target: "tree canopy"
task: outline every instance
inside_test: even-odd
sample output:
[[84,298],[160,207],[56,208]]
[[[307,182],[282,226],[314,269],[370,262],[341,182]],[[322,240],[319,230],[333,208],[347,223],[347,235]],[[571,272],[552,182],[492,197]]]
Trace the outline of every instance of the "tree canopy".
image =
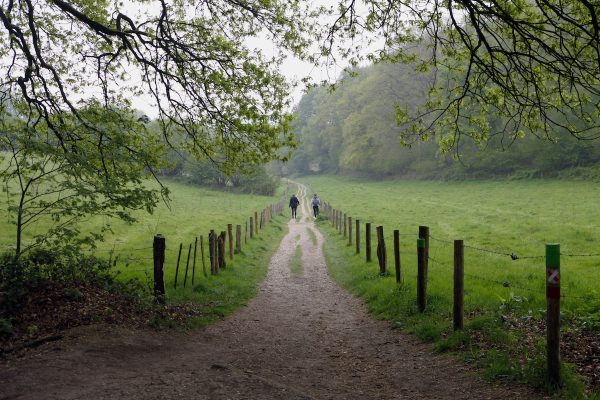
[[[167,141],[174,130],[185,133],[184,147],[195,156],[211,157],[216,148],[227,153],[221,167],[231,170],[245,164],[255,164],[283,156],[276,152],[281,145],[290,144],[289,115],[286,111],[289,101],[288,84],[277,68],[286,51],[302,55],[307,46],[313,20],[301,1],[257,1],[213,0],[200,2],[183,0],[171,2],[145,0],[122,2],[87,0],[64,1],[0,0],[0,81],[3,108],[10,102],[32,127],[44,121],[65,153],[77,151],[83,139],[71,131],[63,115],[74,115],[89,132],[96,132],[95,124],[79,111],[82,103],[98,100],[104,108],[129,108],[133,96],[144,96],[152,102]],[[273,43],[274,54],[265,55],[251,48],[249,39],[261,35]]]
[[[580,141],[565,130],[556,130],[554,141],[541,141],[534,136],[528,136],[516,142],[507,150],[500,136],[492,137],[487,140],[484,149],[473,143],[463,145],[461,149],[461,162],[456,162],[450,154],[441,152],[433,137],[425,141],[418,141],[409,146],[401,146],[401,129],[397,124],[394,114],[395,108],[419,107],[427,102],[427,90],[433,77],[415,72],[408,66],[395,63],[381,63],[359,69],[355,75],[346,77],[331,94],[325,87],[314,88],[303,97],[296,110],[297,117],[293,126],[298,133],[299,143],[289,164],[283,167],[282,172],[307,174],[314,173],[338,173],[355,175],[384,177],[388,176],[445,179],[515,177],[553,177],[562,176],[600,179],[600,141]],[[489,118],[490,126],[498,126],[502,121]]]
[[[553,139],[557,133],[566,131],[578,139],[597,139],[600,135],[600,81],[600,26],[598,21],[600,4],[584,0],[483,1],[475,0],[400,0],[393,1],[371,0],[342,0],[339,5],[339,18],[332,26],[324,43],[325,51],[332,56],[340,49],[343,55],[350,55],[354,49],[347,46],[338,46],[342,38],[359,39],[370,33],[383,42],[367,57],[372,60],[415,62],[418,70],[431,72],[435,76],[430,87],[428,101],[420,108],[399,110],[398,118],[404,124],[403,137],[409,141],[435,133],[444,149],[458,148],[461,138],[468,137],[479,143],[497,135],[507,144],[528,134]],[[492,126],[491,119],[498,123]]]

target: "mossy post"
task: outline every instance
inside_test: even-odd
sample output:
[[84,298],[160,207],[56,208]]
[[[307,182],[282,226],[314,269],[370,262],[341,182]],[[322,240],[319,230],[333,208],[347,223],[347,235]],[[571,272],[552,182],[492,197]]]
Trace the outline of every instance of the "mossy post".
[[560,282],[560,244],[546,244],[546,287],[547,309],[547,355],[548,373],[549,381],[555,385],[560,385]]
[[256,210],[254,216],[255,230],[255,234],[258,235],[259,231],[259,224],[258,217],[258,213]]
[[216,275],[218,272],[217,268],[216,253],[216,235],[214,230],[210,230],[209,237],[208,235],[209,241],[209,257],[211,269],[211,275]]
[[193,257],[192,276],[191,284],[194,285],[195,277],[195,272],[197,255],[197,251],[198,237],[195,237],[194,250]]
[[377,253],[378,261],[380,269],[380,275],[385,275],[387,272],[387,252],[385,242],[384,231],[383,226],[376,227],[377,237],[377,250],[376,248]]
[[182,243],[180,243],[178,255],[176,267],[176,270],[174,282],[174,288],[178,287],[177,286],[178,274],[180,261],[182,250]]
[[365,246],[366,262],[370,262],[372,260],[371,255],[371,223],[366,223],[365,226]]
[[396,281],[398,284],[401,283],[401,278],[400,247],[399,230],[395,230],[393,231],[394,237],[394,255],[395,267]]
[[204,244],[203,237],[201,234],[200,239],[201,258],[202,262],[203,272],[203,274],[206,278],[207,277],[207,273],[206,268],[205,261]]
[[[428,274],[428,266],[429,254],[430,238],[430,234],[429,227],[427,226],[419,226],[419,238],[424,239],[425,243],[425,255],[424,262],[425,276],[429,275]],[[427,288],[427,279],[424,283],[425,287],[425,292]]]
[[355,220],[356,225],[356,229],[355,233],[356,233],[355,237],[356,249],[356,254],[359,254],[360,252],[360,220],[358,219]]
[[427,279],[426,260],[426,243],[424,238],[418,238],[417,241],[417,254],[418,264],[417,287],[417,302],[418,308],[421,313],[425,311],[426,305],[426,295],[427,287],[426,283]]
[[165,302],[164,266],[165,256],[166,240],[164,236],[160,234],[154,235],[153,248],[154,274],[154,301],[159,304],[164,304]]
[[235,251],[236,253],[240,253],[241,251],[241,225],[237,224],[239,225],[236,225],[236,242]]
[[192,244],[190,243],[188,251],[187,259],[186,264],[183,287],[185,288],[186,287],[188,274],[189,268],[190,259],[192,247]]
[[249,218],[250,228],[250,238],[253,238],[254,234],[254,230],[253,217],[251,217]]
[[225,231],[221,231],[218,240],[219,247],[218,252],[219,255],[218,260],[218,264],[219,268],[226,268],[226,260],[225,262],[226,254],[225,246],[226,240],[226,233]]
[[229,250],[230,260],[233,260],[233,225],[228,223],[227,228],[229,244]]
[[343,236],[346,237],[347,235],[347,218],[346,213],[344,213],[343,218]]
[[453,330],[463,330],[464,312],[464,245],[463,240],[454,240],[454,288],[453,295],[454,293],[453,312]]
[[352,245],[352,229],[353,231],[352,217],[348,217],[348,241],[349,239],[348,245]]

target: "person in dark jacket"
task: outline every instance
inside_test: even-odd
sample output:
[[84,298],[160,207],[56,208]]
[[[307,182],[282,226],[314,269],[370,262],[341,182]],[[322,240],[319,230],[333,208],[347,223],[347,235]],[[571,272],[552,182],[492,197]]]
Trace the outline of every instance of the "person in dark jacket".
[[292,210],[292,218],[297,218],[297,208],[300,202],[294,193],[291,198],[289,204],[289,206]]

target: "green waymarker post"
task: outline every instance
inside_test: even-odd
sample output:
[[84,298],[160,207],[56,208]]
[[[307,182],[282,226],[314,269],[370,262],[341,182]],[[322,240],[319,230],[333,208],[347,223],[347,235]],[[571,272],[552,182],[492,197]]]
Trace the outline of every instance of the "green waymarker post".
[[417,301],[419,312],[424,312],[426,307],[426,286],[427,277],[426,254],[426,240],[420,237],[417,241],[418,272],[417,279]]
[[550,382],[556,385],[560,385],[560,353],[559,349],[560,341],[560,244],[546,244],[546,287],[547,309],[547,355],[548,375]]

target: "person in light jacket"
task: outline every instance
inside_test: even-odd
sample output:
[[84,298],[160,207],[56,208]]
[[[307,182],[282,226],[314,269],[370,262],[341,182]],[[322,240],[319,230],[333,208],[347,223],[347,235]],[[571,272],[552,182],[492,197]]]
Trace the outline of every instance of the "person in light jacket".
[[319,198],[316,193],[313,196],[311,203],[313,207],[313,209],[314,217],[317,218],[319,214],[319,209],[320,203],[321,203]]

